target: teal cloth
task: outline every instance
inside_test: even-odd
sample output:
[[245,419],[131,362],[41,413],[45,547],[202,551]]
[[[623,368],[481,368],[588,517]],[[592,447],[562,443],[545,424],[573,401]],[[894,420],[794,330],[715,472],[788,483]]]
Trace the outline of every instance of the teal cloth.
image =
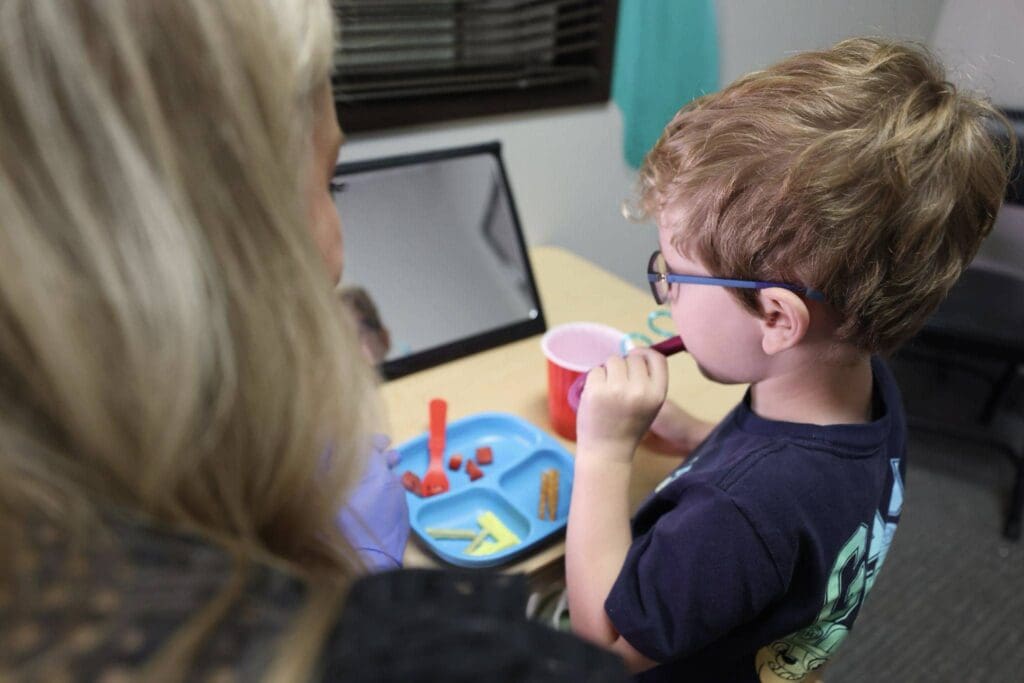
[[680,107],[695,98],[718,89],[718,44],[714,0],[620,0],[612,85],[612,97],[622,111],[624,126],[624,152],[627,162],[635,168],[640,166],[645,155],[656,142],[664,127]]

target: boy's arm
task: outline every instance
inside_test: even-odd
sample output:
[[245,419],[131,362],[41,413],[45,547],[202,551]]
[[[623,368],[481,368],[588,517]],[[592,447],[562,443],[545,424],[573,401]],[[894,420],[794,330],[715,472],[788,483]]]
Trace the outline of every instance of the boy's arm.
[[619,636],[610,649],[621,657],[629,670],[633,673],[640,673],[660,664],[644,655],[631,646],[623,637]]
[[651,425],[650,430],[651,437],[649,446],[656,451],[685,458],[704,441],[716,425],[697,419],[671,400],[666,400]]
[[619,637],[605,611],[604,603],[620,571],[631,543],[628,495],[630,462],[600,461],[597,453],[583,453],[578,448],[568,523],[566,546],[566,566],[569,607],[573,631],[602,646],[610,647]]
[[577,460],[574,478],[574,489],[570,507],[567,541],[567,584],[569,588],[569,609],[574,632],[619,654],[632,672],[643,671],[658,664],[639,652],[616,632],[604,609],[604,603],[620,571],[631,543],[628,496],[629,465],[618,463],[591,462],[587,453],[587,460]]
[[567,535],[566,565],[569,606],[573,630],[580,635],[623,655],[630,667],[639,670],[656,664],[634,649],[618,635],[605,611],[604,604],[621,569],[631,543],[628,490],[632,459],[636,447],[663,402],[667,389],[667,368],[663,356],[646,350],[633,351],[626,359],[616,358],[590,373],[580,404],[577,427],[577,450]]

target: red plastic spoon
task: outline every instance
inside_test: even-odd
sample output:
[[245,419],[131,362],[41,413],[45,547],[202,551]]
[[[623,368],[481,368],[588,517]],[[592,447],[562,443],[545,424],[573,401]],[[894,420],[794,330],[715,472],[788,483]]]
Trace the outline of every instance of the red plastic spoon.
[[432,399],[429,404],[430,420],[430,428],[428,441],[429,465],[421,483],[422,496],[427,497],[449,491],[449,483],[443,467],[443,456],[445,448],[446,415],[447,403],[442,399]]

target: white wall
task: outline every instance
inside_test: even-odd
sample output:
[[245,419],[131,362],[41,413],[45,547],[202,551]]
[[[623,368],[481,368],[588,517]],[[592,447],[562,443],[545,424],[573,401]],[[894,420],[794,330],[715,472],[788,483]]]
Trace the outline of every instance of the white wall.
[[[475,143],[496,139],[502,141],[510,180],[529,245],[552,244],[567,248],[642,287],[642,269],[657,240],[651,227],[631,225],[620,216],[620,204],[630,193],[634,174],[621,158],[622,122],[612,103],[522,115],[513,115],[372,134],[353,135],[341,154],[343,159],[357,159]],[[1020,11],[1023,0],[731,0],[718,0],[721,71],[723,84],[752,69],[761,68],[798,50],[825,47],[840,39],[861,34],[883,35],[928,42],[936,31],[965,38],[957,59],[982,71],[1002,60],[1010,65],[1005,68],[1018,76],[1024,72]],[[994,32],[1013,33],[1006,47],[993,48],[989,43]],[[1014,91],[1024,98],[1024,86]],[[1019,8],[1011,17],[1010,6]],[[989,55],[982,58],[962,55]]]
[[[962,87],[987,94],[996,105],[1024,111],[1024,41],[1021,36],[1024,25],[1024,0],[947,0],[932,37],[931,43],[951,73],[952,79]],[[992,233],[982,245],[977,259],[990,267],[1003,268],[1019,274],[1024,273],[1024,207],[1006,204],[1000,212]]]
[[568,249],[641,286],[645,282],[641,275],[651,251],[656,247],[656,235],[653,229],[631,224],[621,217],[620,206],[631,190],[634,174],[622,158],[622,122],[617,108],[611,103],[527,114],[494,117],[371,134],[352,134],[342,151],[341,160],[354,160],[498,140],[502,142],[506,168],[528,245],[554,244]]
[[1024,0],[947,0],[932,37],[932,43],[957,83],[973,90],[979,90],[989,95],[994,103],[1009,108],[1024,109],[1024,12]]
[[719,22],[720,46],[720,71],[722,83],[727,83],[749,71],[765,67],[797,51],[824,48],[844,38],[862,35],[884,36],[926,42],[930,38],[946,0],[716,0]]

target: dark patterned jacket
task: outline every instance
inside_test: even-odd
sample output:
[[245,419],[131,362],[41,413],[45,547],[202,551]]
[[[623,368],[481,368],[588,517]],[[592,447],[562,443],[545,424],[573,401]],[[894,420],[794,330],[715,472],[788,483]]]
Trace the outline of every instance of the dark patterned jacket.
[[[94,681],[108,683],[137,680],[139,671],[190,618],[221,594],[235,573],[229,553],[198,537],[122,522],[114,525],[116,540],[99,551],[78,552],[49,526],[34,527],[30,546],[10,561],[16,580],[0,591],[0,681]],[[483,573],[402,570],[368,576],[355,583],[322,649],[316,672],[316,680],[357,682],[480,681],[623,681],[626,677],[620,661],[613,655],[525,618],[526,582],[523,576]],[[259,565],[245,573],[243,590],[186,667],[184,680],[223,683],[261,680],[275,651],[274,646],[304,603],[304,584],[287,573]]]

